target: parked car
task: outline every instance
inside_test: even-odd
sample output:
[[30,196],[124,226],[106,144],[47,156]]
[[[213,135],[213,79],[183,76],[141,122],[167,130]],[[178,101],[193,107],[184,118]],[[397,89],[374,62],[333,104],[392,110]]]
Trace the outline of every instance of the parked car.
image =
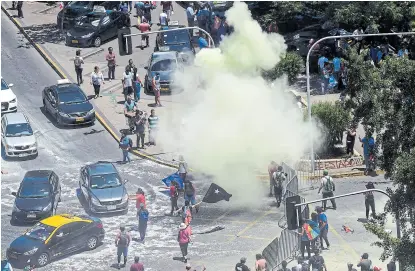
[[85,124],[93,124],[95,121],[95,110],[85,94],[79,86],[66,79],[58,80],[57,84],[44,89],[42,93],[43,106],[45,111],[55,118],[58,126],[67,125],[72,125],[70,126]]
[[125,186],[127,180],[123,180],[114,165],[109,162],[98,162],[98,163],[87,165],[81,168],[80,173],[80,179],[79,184],[81,193],[86,201],[90,212],[95,213],[128,212],[128,202],[129,202],[127,190]]
[[159,30],[177,29],[177,31],[166,32],[162,32],[157,34],[156,41],[155,52],[160,51],[168,51],[187,52],[191,52],[195,56],[195,50],[192,44],[192,39],[190,33],[188,29],[179,29],[187,26],[183,25],[179,25],[177,20],[176,22],[170,22],[168,26],[162,26]]
[[38,154],[37,145],[37,141],[31,126],[28,118],[22,113],[11,113],[3,115],[2,120],[1,136],[2,140],[2,144],[5,149],[5,153],[6,157],[20,157],[35,156]]
[[59,180],[59,178],[56,173],[50,170],[33,170],[26,173],[17,192],[11,192],[16,197],[13,208],[11,221],[13,225],[17,222],[32,222],[40,220],[56,214],[58,204],[61,200],[61,186]]
[[63,29],[70,29],[76,22],[77,18],[88,13],[93,11],[94,7],[101,6],[107,11],[111,11],[114,9],[119,10],[120,5],[121,1],[72,1],[67,5],[58,13],[57,18],[57,27],[61,29],[63,26]]
[[165,52],[155,52],[151,55],[147,65],[143,68],[147,70],[145,77],[144,87],[145,89],[145,93],[153,93],[152,84],[152,80],[154,76],[158,73],[160,74],[160,88],[161,93],[170,93],[172,89],[173,83],[173,75],[176,69],[181,69],[183,66],[183,58],[179,52],[171,51]]
[[13,84],[7,84],[5,80],[1,77],[1,93],[0,97],[1,105],[1,113],[4,114],[2,113],[16,112],[17,110],[17,98],[13,91],[12,92],[11,87],[13,87]]
[[118,30],[126,25],[126,16],[129,15],[119,11],[113,11],[108,14],[100,11],[101,12],[92,12],[77,18],[77,20],[73,27],[67,31],[66,38],[66,45],[70,46],[85,47],[93,46],[98,47],[105,41],[112,39],[118,35]]
[[101,243],[105,235],[105,231],[102,223],[100,219],[84,215],[77,216],[64,214],[49,217],[39,222],[11,243],[6,253],[7,257],[13,266],[21,266],[34,265],[38,267],[42,267],[46,265],[56,258],[64,256],[83,249],[93,250]]

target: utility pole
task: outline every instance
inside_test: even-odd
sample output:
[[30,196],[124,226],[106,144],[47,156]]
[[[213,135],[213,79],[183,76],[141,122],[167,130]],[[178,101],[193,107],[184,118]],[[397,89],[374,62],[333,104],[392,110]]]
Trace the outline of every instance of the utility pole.
[[309,50],[307,54],[306,63],[307,90],[307,97],[308,115],[310,139],[310,160],[312,172],[314,172],[315,168],[315,157],[314,152],[312,128],[311,109],[311,101],[310,78],[310,71],[309,62],[311,53],[317,44],[323,41],[331,39],[347,38],[366,37],[388,36],[409,35],[415,35],[415,32],[399,32],[395,33],[390,33],[368,34],[350,35],[330,36],[322,38],[313,43]]

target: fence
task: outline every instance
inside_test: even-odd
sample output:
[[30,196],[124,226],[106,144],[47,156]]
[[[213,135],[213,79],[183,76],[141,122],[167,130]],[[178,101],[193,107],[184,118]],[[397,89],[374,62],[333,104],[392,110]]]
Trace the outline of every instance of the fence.
[[[301,237],[294,231],[286,229],[286,210],[284,207],[284,215],[278,222],[279,226],[284,229],[281,233],[280,237],[275,238],[263,251],[262,253],[268,264],[268,266],[273,266],[272,270],[276,270],[279,266],[285,260],[291,260],[297,257],[300,249]],[[287,173],[287,181],[284,188],[283,195],[283,206],[285,206],[285,201],[287,197],[296,196],[299,192],[299,179],[296,170],[284,163],[281,164],[285,173]],[[309,209],[307,205],[301,207],[301,218],[309,218]],[[300,196],[300,201],[305,203],[305,199]]]
[[315,159],[314,171],[312,165],[311,166],[310,154],[305,155],[295,164],[296,174],[302,184],[312,188],[315,188],[315,186],[318,186],[318,183],[322,176],[322,169],[321,165],[323,160],[321,160],[319,156],[315,153],[314,155]]

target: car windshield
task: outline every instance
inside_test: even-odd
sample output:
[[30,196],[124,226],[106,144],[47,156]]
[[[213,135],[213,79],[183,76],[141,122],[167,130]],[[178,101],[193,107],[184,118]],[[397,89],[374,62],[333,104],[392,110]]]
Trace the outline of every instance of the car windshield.
[[157,62],[152,65],[151,70],[152,71],[156,72],[157,71],[171,71],[176,69],[177,64],[175,59],[165,59]]
[[182,31],[178,31],[166,32],[162,34],[163,36],[164,45],[182,44],[186,44],[190,42],[189,37],[188,31],[186,30],[180,30]]
[[68,5],[69,7],[73,7],[77,8],[82,7],[87,7],[90,1],[71,1]]
[[79,27],[92,28],[97,28],[99,24],[101,17],[102,16],[91,14],[88,15],[80,17],[76,23],[76,25]]
[[72,91],[70,92],[64,92],[58,93],[58,99],[60,104],[71,104],[82,103],[86,101],[86,98],[84,94],[79,91]]
[[25,233],[25,235],[29,237],[37,240],[46,241],[48,238],[56,228],[51,226],[46,225],[41,223],[37,223],[37,224]]
[[2,79],[1,82],[1,90],[5,90],[9,89],[9,88],[6,82]]
[[91,176],[90,185],[91,188],[96,189],[102,189],[106,188],[117,187],[121,185],[122,184],[120,179],[117,173],[109,173],[111,174],[96,175]]
[[27,183],[23,183],[20,189],[18,196],[20,198],[44,198],[49,197],[50,191],[50,187],[48,183],[44,182],[38,183],[40,182],[29,182]]
[[22,123],[20,124],[11,124],[7,125],[6,130],[6,137],[14,137],[29,136],[33,135],[33,132],[31,126],[27,123]]

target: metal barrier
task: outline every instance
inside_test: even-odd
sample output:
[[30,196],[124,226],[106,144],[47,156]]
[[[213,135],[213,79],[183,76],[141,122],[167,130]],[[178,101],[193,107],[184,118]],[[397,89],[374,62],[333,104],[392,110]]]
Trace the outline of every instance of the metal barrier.
[[313,189],[314,188],[318,187],[319,180],[322,178],[322,170],[320,166],[321,160],[319,156],[315,153],[314,155],[315,159],[314,171],[313,169],[310,158],[310,154],[305,155],[295,164],[296,174],[302,184],[309,187]]

